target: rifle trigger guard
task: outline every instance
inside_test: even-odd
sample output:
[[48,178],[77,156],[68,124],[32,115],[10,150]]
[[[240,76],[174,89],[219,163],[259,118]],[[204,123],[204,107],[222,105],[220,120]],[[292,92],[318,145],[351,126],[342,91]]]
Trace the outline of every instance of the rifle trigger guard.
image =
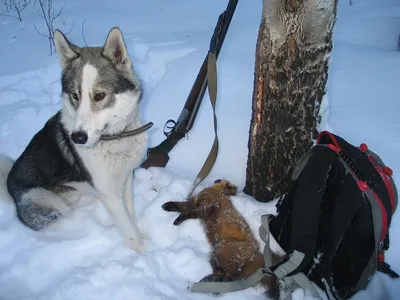
[[176,122],[172,119],[169,119],[164,126],[163,132],[166,137],[168,137],[172,131],[175,126],[176,126]]

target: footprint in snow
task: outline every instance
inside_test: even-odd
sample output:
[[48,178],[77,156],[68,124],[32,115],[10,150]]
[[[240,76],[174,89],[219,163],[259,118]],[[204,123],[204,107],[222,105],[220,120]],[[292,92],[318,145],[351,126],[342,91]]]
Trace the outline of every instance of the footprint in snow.
[[167,70],[167,66],[170,62],[184,57],[194,52],[197,49],[191,48],[183,48],[182,45],[185,41],[174,41],[172,42],[148,43],[133,42],[129,51],[136,62],[134,62],[136,69],[140,75],[141,79],[143,80],[147,95],[150,96],[166,74]]
[[17,35],[13,36],[8,40],[5,41],[5,43],[10,44],[15,43],[17,40],[17,36],[15,36]]

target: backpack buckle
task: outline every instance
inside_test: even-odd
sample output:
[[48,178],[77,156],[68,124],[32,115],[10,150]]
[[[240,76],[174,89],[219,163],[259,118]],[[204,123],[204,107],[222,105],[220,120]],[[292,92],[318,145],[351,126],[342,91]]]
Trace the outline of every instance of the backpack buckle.
[[387,175],[388,176],[392,176],[393,174],[393,170],[390,168],[386,166],[384,167],[383,168],[383,173]]
[[385,251],[385,247],[383,246],[385,246],[383,241],[381,241],[380,243],[379,241],[378,250],[379,253],[384,253]]
[[399,278],[399,276],[396,272],[392,270],[390,265],[385,262],[378,262],[378,265],[377,270],[381,272],[390,276],[390,277],[394,279]]
[[368,146],[364,143],[362,143],[359,148],[361,148],[359,149],[363,152],[366,152],[368,150]]

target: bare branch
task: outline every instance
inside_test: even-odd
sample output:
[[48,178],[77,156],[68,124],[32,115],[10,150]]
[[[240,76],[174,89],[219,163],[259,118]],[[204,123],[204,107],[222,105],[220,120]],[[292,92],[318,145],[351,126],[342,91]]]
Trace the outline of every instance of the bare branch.
[[59,11],[58,14],[54,16],[54,9],[52,12],[53,17],[52,17],[51,21],[53,21],[58,18],[61,14],[64,8],[65,8],[65,4]]
[[50,37],[46,35],[41,33],[34,24],[34,27],[37,33],[42,36],[46,38],[48,38]]
[[14,18],[18,20],[20,19],[16,16],[4,14],[0,14],[0,16],[2,16]]
[[84,25],[86,20],[85,18],[82,24],[82,31],[81,29],[83,39],[86,47],[87,45],[84,34]]
[[4,3],[7,12],[10,13],[11,11],[15,11],[16,15],[17,16],[13,16],[6,14],[3,15],[15,18],[22,22],[22,17],[21,15],[22,11],[26,9],[32,1],[33,0],[5,0]]
[[[39,12],[39,14],[43,19],[46,25],[47,29],[47,35],[41,33],[35,28],[38,33],[42,36],[46,37],[49,41],[50,55],[52,55],[55,44],[54,41],[54,21],[58,18],[59,18],[65,7],[65,5],[60,9],[57,12],[53,7],[53,5],[52,0],[36,0],[39,2],[41,15]],[[67,34],[71,32],[74,27],[74,22]]]
[[4,0],[4,4],[6,8],[6,11],[7,13],[11,11],[12,9],[11,0]]
[[33,1],[31,0],[27,0],[29,1],[25,0],[20,10],[21,13],[24,9],[25,11],[25,8],[29,6],[29,4]]
[[70,33],[71,33],[72,29],[74,28],[75,22],[74,22],[71,27],[69,31],[64,34],[67,35]]

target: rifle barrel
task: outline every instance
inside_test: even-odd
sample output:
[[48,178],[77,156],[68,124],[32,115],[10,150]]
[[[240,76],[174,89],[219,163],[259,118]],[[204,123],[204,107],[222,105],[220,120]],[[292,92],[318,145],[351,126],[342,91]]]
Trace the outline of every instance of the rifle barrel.
[[201,87],[196,96],[196,98],[193,106],[187,123],[185,129],[186,132],[190,131],[192,128],[197,115],[203,98],[206,90],[207,88],[207,67],[208,57],[206,56],[204,60],[200,71],[199,74],[202,74],[202,79],[200,80],[201,84]]
[[[212,49],[212,41],[216,36],[215,48],[215,52],[217,59],[218,57],[220,52],[224,41],[233,16],[233,14],[236,8],[238,1],[239,0],[230,0],[228,4],[227,8],[220,16],[218,20],[219,23],[221,17],[221,23],[222,27],[221,29],[219,25],[218,22],[213,36],[211,39],[210,45],[210,49]],[[219,32],[218,28],[220,28]]]
[[[230,0],[228,4],[227,8],[224,12],[220,14],[212,37],[210,43],[209,51],[214,52],[217,58],[221,50],[224,41],[235,10],[238,2],[238,0]],[[192,97],[192,91],[194,91],[194,87],[199,85],[201,81],[201,87],[199,91],[195,90],[197,94],[193,107],[188,110],[192,112],[185,127],[186,133],[192,129],[194,122],[196,118],[203,98],[208,85],[207,80],[207,63],[208,55],[206,55],[192,89],[187,99],[187,104]]]
[[192,127],[194,122],[194,118],[196,117],[202,99],[205,93],[207,86],[207,55],[202,64],[198,74],[186,100],[184,107],[188,112],[189,110],[189,115],[186,123],[183,119],[182,122],[178,122],[173,130],[174,131],[182,132],[186,134]]
[[[184,110],[191,112],[188,118],[181,113],[182,117],[177,120],[177,123],[164,141],[157,146],[148,149],[148,158],[142,163],[142,167],[146,168],[153,166],[164,167],[168,162],[169,158],[168,154],[181,138],[185,136],[187,132],[191,130],[199,110],[203,98],[208,85],[207,78],[208,53],[203,62],[199,72],[191,89],[184,106]],[[215,53],[217,59],[223,44],[229,26],[238,2],[238,0],[229,0],[227,8],[219,17],[212,37],[210,43],[209,52]]]

